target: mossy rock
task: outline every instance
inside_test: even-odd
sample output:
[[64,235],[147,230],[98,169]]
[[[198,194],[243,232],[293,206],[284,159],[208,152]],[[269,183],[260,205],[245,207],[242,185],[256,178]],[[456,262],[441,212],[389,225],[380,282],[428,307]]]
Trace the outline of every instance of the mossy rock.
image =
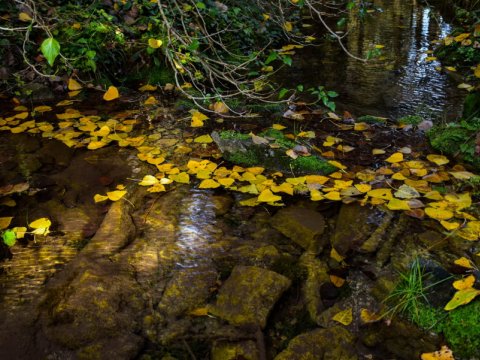
[[209,312],[214,315],[226,320],[231,324],[236,326],[251,325],[265,327],[269,313],[284,291],[290,287],[291,281],[287,278],[272,271],[252,266],[236,266],[229,277],[220,289],[215,305],[209,306]]
[[327,329],[318,329],[300,335],[291,340],[287,348],[275,357],[274,360],[308,360],[331,359],[354,360],[358,359],[354,349],[354,336],[346,329],[338,326]]
[[[307,156],[300,156],[294,159],[285,154],[286,151],[296,146],[296,143],[286,138],[282,132],[271,129],[258,135],[269,140],[270,144],[255,144],[250,135],[234,131],[213,132],[212,137],[221,151],[223,156],[226,160],[238,165],[245,166],[261,166],[271,170],[282,171],[293,171],[299,174],[304,174],[311,173],[327,175],[337,170],[334,166],[330,164],[325,160],[315,155]],[[274,145],[273,149],[270,145]]]

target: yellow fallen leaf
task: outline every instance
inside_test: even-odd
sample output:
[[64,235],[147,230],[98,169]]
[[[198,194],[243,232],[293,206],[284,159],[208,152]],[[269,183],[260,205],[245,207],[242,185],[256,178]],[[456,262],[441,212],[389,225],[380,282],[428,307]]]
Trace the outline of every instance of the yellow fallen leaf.
[[68,89],[71,91],[77,91],[82,89],[83,88],[81,84],[76,81],[75,79],[71,78],[70,78],[68,82]]
[[367,324],[376,322],[382,319],[382,316],[372,312],[367,309],[363,308],[362,308],[360,312],[360,318],[363,324]]
[[343,286],[346,280],[343,278],[339,277],[335,275],[329,275],[330,279],[330,280],[334,286],[339,288]]
[[235,181],[234,179],[230,178],[218,178],[220,179],[216,179],[222,186],[226,187],[230,187]]
[[463,290],[467,289],[472,288],[474,284],[476,279],[474,275],[470,275],[465,278],[458,280],[454,281],[452,285],[455,289],[459,290]]
[[449,222],[445,220],[441,220],[440,222],[441,224],[446,230],[451,231],[456,229],[460,227],[460,223],[458,222]]
[[472,173],[467,171],[455,171],[453,172],[449,172],[449,174],[453,176],[455,178],[461,180],[467,180],[476,175]]
[[42,113],[52,111],[52,107],[50,106],[38,106],[33,109],[35,112]]
[[212,179],[205,179],[204,181],[203,179],[199,186],[200,189],[204,189],[217,188],[221,186],[218,182]]
[[202,308],[197,308],[189,312],[189,315],[196,316],[207,316],[208,314],[208,308],[204,307]]
[[455,260],[454,262],[455,264],[465,268],[471,269],[475,268],[474,267],[471,261],[468,259],[464,257],[462,257],[460,258]]
[[255,198],[252,198],[240,201],[239,204],[242,206],[248,206],[253,207],[258,205],[259,203],[257,201],[257,197],[253,197]]
[[340,201],[341,199],[340,192],[336,191],[331,191],[324,195],[325,198],[329,200],[336,201]]
[[184,172],[181,172],[178,174],[169,175],[169,178],[178,183],[188,184],[190,181],[190,177],[188,173]]
[[27,22],[31,21],[32,19],[32,18],[28,13],[24,12],[20,12],[18,17],[20,21]]
[[442,346],[440,350],[434,352],[421,354],[421,360],[455,360],[453,353],[447,346]]
[[158,104],[158,103],[157,99],[153,96],[148,97],[145,101],[144,104],[145,105],[154,105]]
[[391,163],[398,163],[402,161],[403,161],[404,157],[403,158],[403,153],[397,152],[396,152],[386,159],[385,161]]
[[409,207],[408,201],[404,200],[400,200],[395,198],[392,198],[387,204],[387,208],[394,211],[397,210],[411,210],[410,205]]
[[447,220],[453,217],[454,213],[450,211],[445,209],[436,208],[430,207],[428,207],[424,209],[425,213],[430,217],[437,220]]
[[194,142],[199,143],[203,143],[207,144],[208,143],[212,143],[213,141],[213,140],[209,134],[205,134],[207,135],[202,135],[194,139]]
[[275,195],[273,194],[271,190],[267,189],[264,189],[259,195],[257,201],[260,202],[266,202],[271,203],[269,202],[274,202],[282,200],[281,196]]
[[97,195],[94,195],[94,202],[96,203],[105,201],[109,199],[108,196],[103,195],[99,194],[95,194]]
[[285,22],[284,24],[284,28],[287,32],[291,32],[293,30],[293,26],[291,22]]
[[145,92],[148,91],[155,91],[157,90],[157,86],[149,85],[151,84],[147,84],[142,86],[139,88],[139,91]]
[[346,326],[347,326],[352,322],[353,318],[353,313],[352,308],[348,308],[348,309],[342,311],[336,314],[332,317],[332,320],[336,321]]
[[34,221],[29,224],[29,227],[34,229],[34,231],[32,231],[33,234],[46,236],[49,232],[49,229],[51,225],[51,221],[47,218],[43,217],[45,218],[41,218]]
[[0,217],[0,230],[2,230],[7,229],[10,225],[10,224],[13,219],[13,217]]
[[427,159],[431,162],[432,162],[439,166],[449,163],[449,159],[446,157],[442,155],[433,154],[429,154],[428,156],[427,154]]
[[225,103],[220,101],[218,101],[214,103],[213,108],[214,111],[219,114],[225,114],[229,112],[229,110]]
[[116,99],[119,98],[119,94],[118,89],[114,86],[110,86],[105,94],[104,93],[103,99],[106,101],[111,101]]
[[159,181],[155,176],[149,175],[145,175],[141,181],[139,183],[140,186],[151,186],[156,184],[160,182]]
[[322,185],[326,183],[326,182],[330,180],[328,177],[320,175],[308,175],[304,177],[307,184],[318,184]]
[[385,188],[378,188],[380,189],[375,189],[368,192],[367,191],[367,196],[378,199],[387,200],[391,200],[393,197],[391,189]]
[[330,257],[340,263],[341,262],[345,259],[345,257],[340,255],[336,250],[333,246],[330,252]]
[[333,166],[342,170],[348,169],[347,168],[347,167],[339,162],[337,161],[331,160],[327,162],[332,165],[333,165]]
[[101,141],[92,141],[88,143],[87,149],[91,150],[95,150],[103,147],[107,145],[108,145],[108,143]]
[[291,195],[293,195],[293,185],[285,182],[277,186],[275,185],[274,184],[271,188],[272,192],[278,193],[276,192],[282,192]]
[[107,197],[112,201],[117,201],[123,197],[127,192],[126,190],[117,190],[115,191],[107,192]]
[[272,127],[273,129],[278,130],[282,130],[286,128],[287,127],[280,124],[273,124]]
[[324,199],[325,198],[322,192],[316,189],[311,189],[310,192],[310,197],[311,201],[320,201]]
[[470,33],[463,33],[459,35],[455,37],[454,36],[454,40],[457,42],[461,42],[466,39],[470,36]]
[[480,78],[480,64],[478,64],[474,70],[474,73],[475,77]]
[[364,131],[370,129],[370,127],[367,123],[363,122],[359,122],[361,123],[355,123],[354,128],[355,131]]
[[444,309],[448,311],[452,310],[458,307],[459,306],[467,304],[473,300],[474,298],[480,294],[480,290],[478,290],[474,288],[468,288],[466,289],[457,291],[454,295],[452,299],[445,305]]
[[382,149],[372,149],[372,155],[381,155],[386,153],[386,151]]

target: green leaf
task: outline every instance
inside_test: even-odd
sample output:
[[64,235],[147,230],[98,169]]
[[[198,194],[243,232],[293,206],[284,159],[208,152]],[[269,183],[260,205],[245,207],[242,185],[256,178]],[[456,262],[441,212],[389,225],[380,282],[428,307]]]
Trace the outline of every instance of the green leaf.
[[334,97],[337,97],[338,95],[338,93],[334,91],[329,91],[328,90],[327,95],[332,98]]
[[53,64],[57,56],[59,55],[60,51],[60,45],[57,40],[56,40],[52,37],[49,38],[44,40],[42,43],[40,48],[42,53],[51,67]]
[[291,66],[293,61],[291,57],[287,56],[283,56],[282,60],[284,64],[289,65],[287,66]]
[[271,51],[265,62],[265,65],[267,65],[278,58],[278,53],[273,51]]
[[2,235],[3,241],[6,245],[10,247],[14,245],[16,242],[16,235],[14,231],[10,229],[9,229],[5,231],[4,231]]
[[289,89],[285,88],[282,88],[279,93],[278,97],[279,101],[281,99],[288,93]]
[[202,2],[197,2],[196,4],[197,8],[202,9],[206,9],[206,5]]

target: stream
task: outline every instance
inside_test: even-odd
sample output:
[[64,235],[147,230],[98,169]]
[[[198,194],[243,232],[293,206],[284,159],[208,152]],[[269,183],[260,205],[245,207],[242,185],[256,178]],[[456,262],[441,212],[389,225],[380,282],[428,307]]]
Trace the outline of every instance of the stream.
[[[400,271],[406,271],[417,256],[440,274],[455,259],[476,249],[462,241],[429,246],[445,236],[437,225],[380,208],[333,202],[312,202],[301,196],[290,197],[283,208],[239,206],[248,196],[221,189],[207,190],[180,184],[156,194],[137,185],[143,175],[152,173],[151,166],[141,162],[133,148],[109,146],[93,151],[70,148],[59,141],[37,135],[0,132],[0,187],[3,197],[16,202],[14,209],[4,200],[0,206],[0,217],[14,216],[12,226],[21,226],[43,216],[53,220],[50,236],[25,238],[9,249],[3,246],[0,253],[0,359],[114,359],[165,360],[210,359],[214,360],[377,359],[414,359],[424,352],[439,350],[444,340],[438,335],[420,329],[398,316],[391,321],[374,317],[366,322],[361,312],[380,313]],[[382,44],[382,58],[365,63],[346,57],[334,42],[324,41],[319,47],[302,49],[289,70],[280,75],[288,84],[323,85],[339,93],[337,108],[359,115],[387,116],[393,119],[413,114],[437,121],[449,121],[459,115],[464,94],[450,76],[434,69],[439,63],[424,61],[432,41],[447,34],[451,28],[435,10],[411,1],[373,0],[381,11],[362,21],[350,19],[345,44],[352,53],[359,56],[376,44]],[[130,110],[126,101],[118,107],[88,102],[88,110],[79,105],[82,112],[105,118],[133,121],[148,117],[135,135],[147,135],[145,146],[166,147],[173,158],[204,158],[209,146],[198,146],[182,154],[187,145],[177,139],[191,136],[192,129],[182,123],[173,108],[159,106],[157,123],[145,114],[145,108]],[[385,146],[412,144],[413,152],[423,153],[426,145],[418,140],[421,136],[404,133],[393,135],[388,128],[383,139]],[[127,187],[128,201],[93,203],[93,196],[115,189],[118,185]],[[352,320],[343,325],[332,317],[344,310],[352,309]],[[11,184],[24,184],[28,190],[10,192]],[[436,301],[452,297],[446,289]],[[3,103],[4,113],[12,113],[11,104]]]

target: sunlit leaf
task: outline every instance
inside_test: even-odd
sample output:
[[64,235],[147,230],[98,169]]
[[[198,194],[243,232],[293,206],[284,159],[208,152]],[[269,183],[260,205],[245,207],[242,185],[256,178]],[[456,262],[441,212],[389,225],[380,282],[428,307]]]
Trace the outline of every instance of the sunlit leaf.
[[7,229],[9,230],[4,231],[2,235],[2,237],[4,244],[10,247],[14,245],[15,245],[17,239],[16,234],[12,229]]
[[385,188],[378,188],[380,189],[375,189],[368,192],[367,193],[368,196],[374,198],[376,198],[386,200],[391,200],[393,197],[391,189]]
[[60,53],[60,45],[58,41],[52,37],[49,37],[43,41],[40,47],[40,49],[42,53],[47,60],[48,64],[51,66],[53,66],[55,60]]
[[212,143],[213,141],[213,140],[209,134],[205,134],[195,138],[193,142],[200,143],[204,144],[203,143],[207,144],[208,143]]
[[403,153],[397,152],[396,152],[386,159],[385,161],[391,163],[396,163],[400,162],[404,160]]
[[445,310],[449,311],[454,309],[462,305],[468,304],[470,302],[477,296],[480,294],[480,290],[474,289],[476,288],[467,288],[469,289],[460,290],[455,293],[452,299],[448,302],[444,308]]
[[447,346],[442,346],[440,350],[434,352],[421,354],[421,360],[455,360],[453,353]]
[[111,101],[116,99],[119,98],[119,93],[118,89],[114,86],[110,86],[105,94],[104,93],[103,99],[106,101]]
[[149,175],[145,175],[141,181],[139,183],[140,186],[151,186],[156,184],[160,182],[159,181],[155,176]]
[[395,198],[392,198],[387,204],[387,208],[390,210],[411,210],[408,201],[404,200],[400,200]]
[[440,222],[441,224],[446,230],[451,231],[456,229],[460,227],[460,223],[458,222],[449,222],[445,220],[441,220]]
[[463,290],[467,289],[472,288],[474,284],[476,279],[474,275],[470,275],[462,279],[454,281],[452,285],[456,290]]
[[329,200],[336,201],[340,201],[341,199],[341,197],[340,192],[336,191],[331,191],[324,195],[325,198]]
[[202,181],[199,186],[200,189],[204,189],[217,188],[221,186],[218,182],[212,179],[206,179]]
[[46,236],[49,232],[49,229],[51,225],[51,221],[47,218],[43,217],[45,218],[41,218],[34,221],[29,224],[29,227],[34,229],[32,232],[33,234]]
[[110,199],[112,201],[117,201],[123,197],[127,192],[126,190],[117,190],[115,191],[107,192],[107,194],[106,194],[109,200]]
[[71,78],[69,78],[68,85],[68,89],[71,91],[77,91],[82,89],[83,88],[81,84],[76,81],[75,79]]
[[424,209],[425,213],[430,217],[437,220],[447,220],[452,218],[453,217],[453,213],[452,212],[448,210],[430,207],[428,207]]
[[471,261],[468,259],[464,257],[462,257],[460,258],[455,260],[454,262],[455,264],[465,268],[471,269],[475,268],[474,267]]
[[427,154],[427,159],[432,162],[439,166],[442,165],[449,163],[449,162],[448,158],[442,155],[433,154],[429,154],[428,156]]
[[179,174],[174,174],[169,176],[169,178],[178,183],[188,184],[190,181],[190,177],[188,173],[184,172],[180,172]]
[[149,39],[148,40],[148,44],[150,48],[156,49],[161,47],[163,43],[162,40],[151,38]]
[[282,130],[286,128],[287,127],[280,124],[273,124],[272,127],[273,129],[278,130]]
[[342,311],[336,314],[332,317],[332,320],[336,321],[346,326],[347,326],[352,322],[353,318],[353,313],[352,308],[348,308],[348,309]]
[[267,189],[264,189],[259,195],[257,201],[260,202],[269,202],[267,203],[279,201],[283,198],[280,197],[282,196],[274,195],[271,190]]
[[420,193],[414,188],[405,184],[404,184],[399,187],[399,188],[394,194],[395,197],[403,199],[409,199],[416,198],[420,197]]
[[108,143],[101,141],[92,141],[88,144],[87,148],[90,150],[95,150],[103,147],[107,145],[108,145]]

